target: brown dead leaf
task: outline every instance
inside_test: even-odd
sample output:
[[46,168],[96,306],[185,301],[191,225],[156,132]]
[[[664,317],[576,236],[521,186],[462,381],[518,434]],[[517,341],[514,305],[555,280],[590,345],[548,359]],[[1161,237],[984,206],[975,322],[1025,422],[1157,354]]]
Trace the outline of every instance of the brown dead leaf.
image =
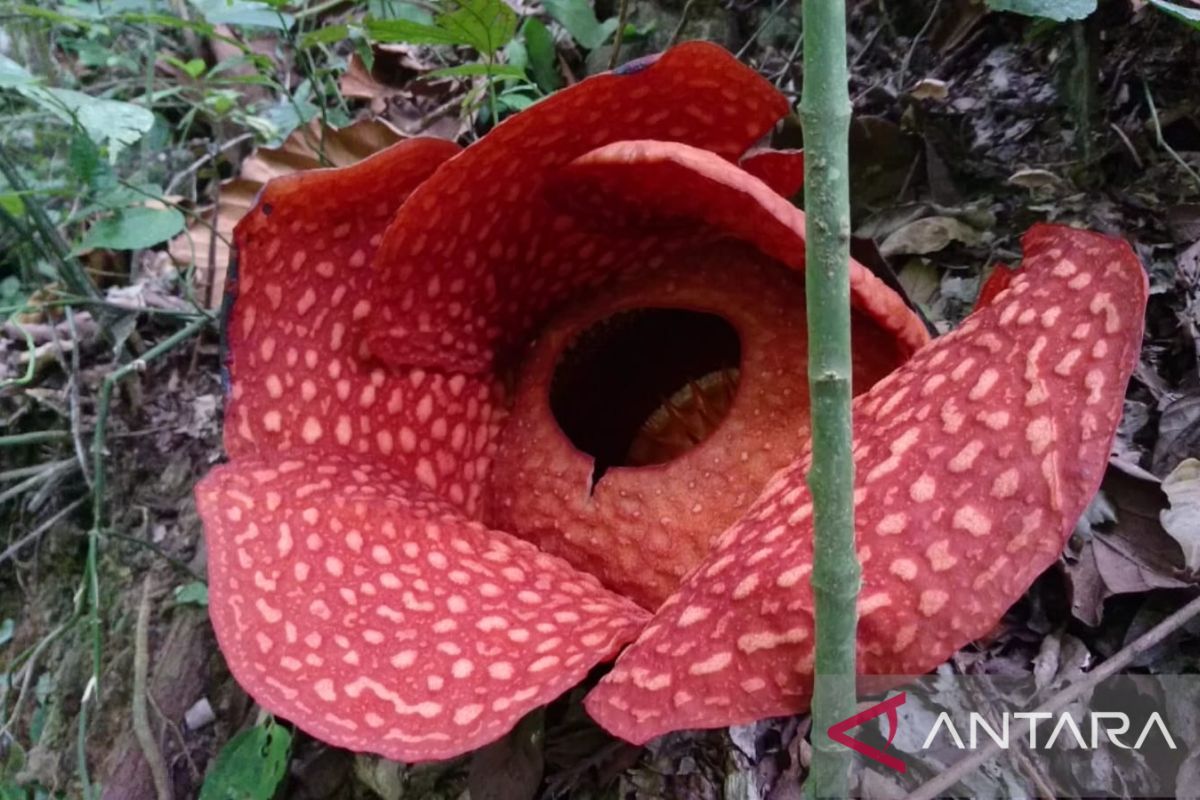
[[223,293],[229,260],[233,229],[242,216],[251,209],[263,185],[272,179],[297,172],[326,167],[338,167],[355,163],[401,140],[404,136],[384,122],[375,120],[360,121],[340,130],[321,126],[319,119],[297,130],[278,148],[260,148],[242,164],[239,176],[221,183],[216,205],[201,211],[201,219],[170,243],[169,252],[177,264],[184,266],[194,263],[197,299],[211,307],[219,306]]
[[374,50],[374,60],[370,70],[356,53],[340,81],[340,89],[345,96],[369,101],[372,113],[406,135],[459,139],[469,127],[459,112],[468,84],[451,80],[421,80],[440,65],[421,58],[419,48],[406,45],[379,45]]
[[880,244],[879,249],[884,256],[903,255],[924,255],[940,251],[955,241],[970,245],[978,244],[983,238],[981,232],[955,218],[947,216],[931,216],[912,222],[893,232]]
[[1157,481],[1138,478],[1111,467],[1106,473],[1102,486],[1103,496],[1110,501],[1115,522],[1097,522],[1075,555],[1067,555],[1066,571],[1072,588],[1072,614],[1089,626],[1099,625],[1103,614],[1103,603],[1108,597],[1119,594],[1138,593],[1160,588],[1183,588],[1191,585],[1186,575],[1180,546],[1162,528],[1158,515],[1168,506],[1166,497]]

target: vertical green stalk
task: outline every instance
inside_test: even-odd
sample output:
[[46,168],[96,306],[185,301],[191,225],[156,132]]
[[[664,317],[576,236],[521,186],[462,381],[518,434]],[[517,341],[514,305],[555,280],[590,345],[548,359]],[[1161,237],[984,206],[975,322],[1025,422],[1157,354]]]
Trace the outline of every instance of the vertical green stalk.
[[813,762],[808,786],[810,797],[846,797],[850,752],[827,737],[829,727],[855,712],[857,597],[862,576],[854,541],[849,274],[850,222],[848,168],[848,134],[851,110],[848,85],[844,0],[808,0],[803,5],[804,45],[804,78],[801,110],[805,149],[805,205],[807,213],[806,278],[813,463],[808,479],[814,506],[814,557],[812,579],[815,610],[815,679],[813,705]]

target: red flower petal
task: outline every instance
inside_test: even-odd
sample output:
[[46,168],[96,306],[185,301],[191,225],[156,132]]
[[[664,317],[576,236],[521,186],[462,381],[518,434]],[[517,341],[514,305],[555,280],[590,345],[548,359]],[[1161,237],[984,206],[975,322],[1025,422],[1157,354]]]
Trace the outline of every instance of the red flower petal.
[[[640,233],[678,226],[685,221],[702,222],[719,233],[750,243],[783,264],[800,269],[805,264],[804,215],[759,178],[708,152],[679,143],[652,141],[621,141],[596,149],[575,160],[554,176],[554,194],[583,220],[610,228],[631,228]],[[892,336],[913,352],[928,341],[928,332],[904,301],[859,263],[852,260],[850,278],[853,304],[875,319]],[[778,169],[777,178],[782,182],[786,177],[784,169]],[[756,167],[769,169],[766,161]]]
[[976,299],[975,308],[981,308],[992,302],[998,295],[1010,286],[1018,274],[1018,271],[1009,268],[1003,264],[996,264],[982,286]]
[[328,743],[408,761],[438,759],[462,753],[499,737],[530,709],[547,702],[583,678],[593,665],[608,658],[645,624],[646,614],[628,601],[601,588],[595,579],[515,538],[466,520],[452,507],[377,464],[318,452],[269,464],[248,459],[212,471],[195,492],[209,548],[210,612],[220,645],[236,679],[259,703]]
[[680,141],[734,160],[789,110],[786,99],[769,83],[716,45],[694,42],[675,47],[648,65],[590,78],[545,100],[504,122],[425,183],[398,214],[381,249],[374,292],[379,301],[379,315],[372,320],[371,349],[386,362],[478,371],[490,366],[495,350],[520,342],[556,303],[625,269],[637,269],[671,243],[649,236],[635,247],[583,230],[541,196],[546,177],[573,159],[606,143],[635,137]]
[[231,388],[224,442],[231,457],[306,449],[380,457],[442,496],[473,509],[479,496],[498,417],[490,383],[460,375],[395,374],[368,363],[359,330],[378,310],[377,300],[369,294],[370,265],[384,229],[405,197],[459,148],[436,138],[408,140],[348,168],[301,173],[270,182],[253,210],[237,225],[236,236],[242,270],[231,291],[237,293],[227,331]]
[[[993,626],[1043,569],[1053,563],[1100,480],[1121,410],[1123,391],[1137,359],[1147,292],[1146,277],[1132,250],[1122,241],[1063,227],[1038,225],[1025,236],[1024,274],[955,331],[933,343],[855,402],[858,543],[864,571],[859,630],[860,669],[867,674],[899,675],[923,673]],[[607,730],[636,743],[675,729],[722,726],[806,709],[812,681],[811,515],[803,461],[778,474],[749,513],[722,536],[709,560],[692,574],[587,701],[588,710]]]
[[764,182],[776,193],[785,198],[791,198],[799,193],[803,186],[804,178],[804,153],[799,150],[787,150],[757,149],[746,154],[738,164],[743,170]]

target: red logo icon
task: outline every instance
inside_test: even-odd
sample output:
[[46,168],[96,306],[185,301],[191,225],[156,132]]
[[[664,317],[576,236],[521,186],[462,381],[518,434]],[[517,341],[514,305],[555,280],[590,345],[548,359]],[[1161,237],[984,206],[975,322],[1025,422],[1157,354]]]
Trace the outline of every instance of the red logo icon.
[[830,727],[827,732],[830,739],[864,756],[885,766],[902,773],[906,772],[906,765],[904,761],[883,751],[847,735],[847,731],[886,713],[888,722],[887,746],[891,745],[898,728],[898,717],[896,709],[906,701],[906,693],[902,692],[894,696],[878,703]]

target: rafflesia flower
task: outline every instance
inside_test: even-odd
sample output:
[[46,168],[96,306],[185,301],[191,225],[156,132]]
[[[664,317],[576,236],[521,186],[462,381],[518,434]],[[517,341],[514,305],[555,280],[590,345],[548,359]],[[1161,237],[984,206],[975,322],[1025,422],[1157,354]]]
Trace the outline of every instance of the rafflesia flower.
[[[609,731],[635,743],[677,729],[727,725],[806,709],[812,684],[811,507],[806,486],[808,413],[802,215],[785,199],[800,183],[799,154],[748,150],[789,108],[772,86],[713,45],[694,43],[561,92],[502,124],[465,151],[443,140],[410,140],[351,167],[272,181],[235,233],[241,260],[227,332],[230,382],[224,442],[230,459],[196,489],[209,551],[211,612],[219,643],[237,680],[261,705],[329,743],[409,761],[445,758],[488,743],[632,642],[586,704]],[[1024,269],[956,331],[933,342],[902,300],[856,263],[852,271],[858,547],[864,570],[858,649],[865,673],[923,673],[990,628],[1053,559],[1098,484],[1139,342],[1146,289],[1141,267],[1124,242],[1061,227],[1039,226],[1025,237]]]

